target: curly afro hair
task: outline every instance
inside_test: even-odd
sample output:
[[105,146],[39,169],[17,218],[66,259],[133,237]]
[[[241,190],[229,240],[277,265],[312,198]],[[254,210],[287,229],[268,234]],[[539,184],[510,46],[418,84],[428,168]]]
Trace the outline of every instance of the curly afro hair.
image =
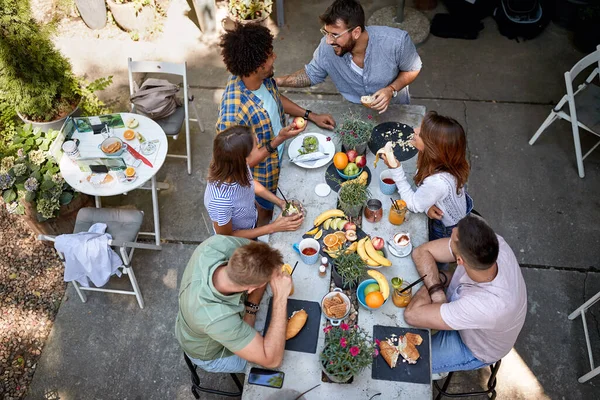
[[254,72],[267,61],[273,50],[273,37],[268,28],[257,24],[247,24],[249,25],[236,24],[235,29],[227,32],[221,36],[220,44],[222,57],[227,69],[231,74],[242,77],[246,77]]

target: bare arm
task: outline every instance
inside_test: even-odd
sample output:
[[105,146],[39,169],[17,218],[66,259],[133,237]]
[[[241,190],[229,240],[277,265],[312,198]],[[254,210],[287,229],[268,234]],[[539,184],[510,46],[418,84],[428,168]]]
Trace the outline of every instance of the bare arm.
[[287,324],[287,299],[292,286],[291,277],[276,270],[271,280],[270,284],[273,291],[272,316],[267,334],[263,337],[257,333],[252,341],[244,348],[234,354],[246,360],[263,366],[269,368],[277,368],[281,363],[283,358],[285,343],[285,335]]
[[265,188],[260,182],[254,180],[255,195],[256,195],[276,205],[283,210],[286,204],[284,200],[279,198],[274,194],[270,191]]
[[393,90],[399,91],[414,81],[419,74],[420,70],[414,71],[401,71],[393,82],[389,85],[379,90],[372,95],[376,98],[370,106],[381,113],[385,112],[393,96]]
[[[330,114],[319,114],[312,111],[307,118],[318,126],[322,128],[331,130],[335,128],[335,121]],[[306,109],[302,108],[292,101],[285,96],[280,95],[284,110],[288,114],[292,116],[304,116]]]
[[298,88],[309,87],[312,85],[310,79],[306,73],[305,69],[303,68],[293,73],[275,78],[277,85],[281,87],[294,87]]
[[441,307],[442,303],[433,303],[431,298],[429,295],[426,287],[422,286],[412,299],[405,311],[404,316],[407,323],[416,327],[443,330],[452,330],[452,328],[445,323],[441,315]]
[[[266,289],[266,284],[261,287],[256,289],[247,295],[247,302],[253,303],[258,305],[261,301],[263,296]],[[245,313],[243,320],[245,322],[252,327],[256,326],[255,325],[256,319],[256,314]],[[246,310],[253,311],[250,307],[246,307]]]
[[251,229],[233,230],[231,219],[227,224],[220,226],[215,222],[213,220],[213,225],[216,233],[220,235],[225,235],[245,238],[250,239],[254,239],[260,236],[277,232],[294,231],[298,229],[302,224],[304,219],[299,213],[288,217],[285,217],[280,214],[278,218],[269,224]]
[[[427,275],[424,281],[424,287],[428,288],[441,283],[439,272],[436,261],[442,263],[455,261],[454,257],[449,249],[449,243],[451,239],[445,238],[425,243],[413,250],[412,257],[420,276]],[[446,302],[446,296],[442,290],[432,293],[432,298],[434,303],[441,303]],[[428,292],[426,297],[429,297]]]

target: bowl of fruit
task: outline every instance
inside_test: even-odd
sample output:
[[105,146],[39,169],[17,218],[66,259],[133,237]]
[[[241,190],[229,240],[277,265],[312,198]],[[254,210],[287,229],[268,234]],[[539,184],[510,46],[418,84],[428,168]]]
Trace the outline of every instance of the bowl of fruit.
[[361,282],[357,288],[357,296],[359,304],[363,307],[370,310],[374,310],[381,307],[382,305],[386,303],[389,298],[385,298],[380,286],[376,279],[367,279]]
[[335,154],[333,159],[336,170],[339,176],[346,180],[353,179],[359,176],[362,172],[366,164],[366,155],[360,155],[354,150],[350,150],[346,152],[339,152]]

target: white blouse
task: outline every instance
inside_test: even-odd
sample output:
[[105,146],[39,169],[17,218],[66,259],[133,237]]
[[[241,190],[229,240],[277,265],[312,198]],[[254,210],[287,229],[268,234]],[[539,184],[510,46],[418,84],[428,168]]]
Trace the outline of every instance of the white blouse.
[[432,205],[436,205],[443,212],[442,223],[446,226],[451,226],[457,224],[466,214],[466,197],[464,187],[459,190],[458,195],[456,188],[456,178],[451,174],[447,172],[442,172],[436,173],[424,179],[421,185],[414,192],[408,181],[401,165],[394,169],[390,169],[392,177],[395,182],[401,197],[406,203],[408,209],[412,212],[426,212]]

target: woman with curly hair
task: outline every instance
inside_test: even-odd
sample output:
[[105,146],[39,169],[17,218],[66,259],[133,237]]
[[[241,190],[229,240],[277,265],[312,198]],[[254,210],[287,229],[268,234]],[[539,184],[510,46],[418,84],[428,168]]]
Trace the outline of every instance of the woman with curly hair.
[[391,168],[388,160],[383,156],[385,163],[389,167],[401,197],[406,203],[409,210],[413,212],[426,212],[434,206],[438,208],[441,219],[430,219],[430,240],[450,237],[452,229],[464,217],[471,212],[473,207],[472,200],[465,190],[465,186],[470,172],[470,167],[466,157],[466,135],[463,128],[455,119],[440,115],[434,111],[430,111],[425,116],[420,127],[416,128],[411,144],[418,150],[417,171],[414,177],[414,181],[417,187],[416,192],[411,188],[401,164],[396,160],[397,168]]
[[256,149],[256,138],[249,127],[243,126],[235,126],[227,129],[215,137],[213,145],[213,155],[209,168],[204,202],[216,234],[236,236],[251,239],[267,234],[284,231],[292,231],[298,229],[304,220],[301,215],[286,217],[281,216],[271,223],[264,226],[257,226],[257,210],[255,202],[255,195],[275,204],[282,209],[285,207],[285,201],[279,198],[269,191],[261,184],[253,179],[247,161],[252,151]]

